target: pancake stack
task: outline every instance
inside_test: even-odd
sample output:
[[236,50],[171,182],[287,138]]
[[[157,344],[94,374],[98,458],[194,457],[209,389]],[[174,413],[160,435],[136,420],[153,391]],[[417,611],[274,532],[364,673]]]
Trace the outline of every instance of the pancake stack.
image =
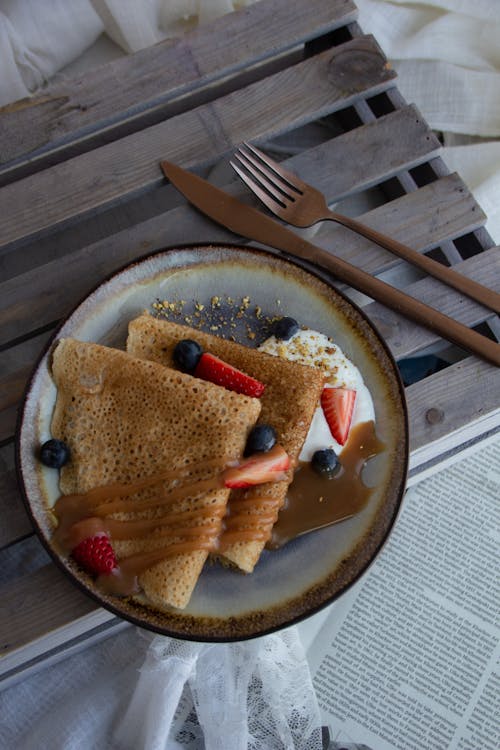
[[[260,400],[235,393],[158,364],[152,356],[137,358],[128,353],[95,344],[63,339],[58,344],[53,354],[52,371],[57,390],[57,399],[52,421],[52,435],[68,444],[72,460],[61,469],[60,488],[63,494],[84,493],[94,488],[119,482],[130,484],[169,469],[190,481],[207,478],[207,464],[213,472],[242,457],[248,435],[261,410]],[[164,559],[140,575],[139,581],[149,602],[160,609],[170,606],[183,609],[187,604],[208,554],[204,549]],[[172,509],[180,512],[217,506],[218,510],[209,521],[221,525],[220,507],[227,504],[230,491],[224,487],[202,493],[186,494]],[[140,511],[140,505],[172,489],[171,480],[136,492],[130,497],[132,511],[113,515],[122,520],[160,517],[161,506]],[[113,541],[118,561],[128,556],[158,548],[179,540],[162,537],[156,530],[147,537]],[[130,350],[142,350],[137,335],[132,338]]]
[[[130,322],[127,344],[127,352],[137,358],[155,362],[174,369],[173,351],[176,344],[183,339],[191,339],[197,341],[203,349],[265,384],[266,388],[260,399],[261,407],[259,422],[272,425],[276,431],[278,443],[285,449],[294,465],[297,461],[322,390],[324,377],[320,370],[266,354],[226,339],[165,320],[160,320],[145,314]],[[241,541],[224,548],[223,560],[247,572],[252,572],[266,543],[261,541]],[[269,483],[243,490],[233,490],[229,502],[229,508],[240,499],[269,498],[274,500],[277,510],[284,505],[288,482]],[[273,523],[268,521],[262,523],[261,528],[270,536]],[[249,514],[260,512],[248,510]]]

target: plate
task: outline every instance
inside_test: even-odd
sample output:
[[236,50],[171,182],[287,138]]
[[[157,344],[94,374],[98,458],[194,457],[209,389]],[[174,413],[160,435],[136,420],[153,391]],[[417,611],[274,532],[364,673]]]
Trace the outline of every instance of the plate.
[[[398,511],[404,490],[408,460],[408,430],[404,393],[397,367],[385,343],[364,314],[335,289],[333,279],[326,273],[283,258],[272,252],[228,244],[175,247],[148,256],[114,274],[88,295],[59,327],[41,357],[28,384],[19,421],[16,443],[18,473],[27,509],[44,546],[71,580],[110,611],[140,626],[170,636],[201,641],[229,641],[256,637],[295,623],[334,601],[365,571],[385,543]],[[230,333],[243,344],[255,346],[267,335],[262,321],[277,315],[291,315],[302,324],[332,337],[360,370],[372,394],[375,407],[377,436],[386,444],[384,452],[369,462],[366,469],[374,489],[365,508],[352,518],[335,525],[301,536],[276,551],[265,551],[252,574],[244,575],[216,564],[205,567],[186,610],[161,613],[135,602],[105,595],[67,559],[58,555],[51,542],[52,531],[49,508],[58,497],[58,472],[42,466],[36,457],[38,446],[48,439],[56,392],[49,370],[50,352],[58,338],[71,337],[125,349],[128,322],[146,309],[159,310],[178,322],[219,328],[210,317],[199,312],[217,309],[219,304],[239,309],[241,315],[232,314]],[[216,330],[222,336],[230,331]]]

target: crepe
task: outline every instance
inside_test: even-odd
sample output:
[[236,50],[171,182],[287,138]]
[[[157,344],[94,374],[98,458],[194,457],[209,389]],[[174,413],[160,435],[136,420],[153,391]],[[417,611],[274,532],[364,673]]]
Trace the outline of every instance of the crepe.
[[[261,406],[259,400],[241,395],[151,362],[137,359],[125,352],[94,344],[63,338],[53,353],[52,370],[57,390],[57,399],[52,421],[52,436],[67,442],[71,452],[71,461],[61,469],[60,488],[64,494],[81,493],[115,482],[131,483],[166,470],[174,471],[191,481],[208,476],[205,464],[212,461],[215,466],[210,468],[212,476],[230,460],[234,461],[242,456],[247,437],[259,414]],[[186,606],[207,556],[206,550],[197,550],[163,560],[141,574],[139,581],[149,601],[158,608]],[[141,489],[132,495],[134,512],[118,515],[121,520],[158,517],[162,511],[157,507],[139,511],[140,504],[158,497],[158,492],[171,490],[173,483],[171,479],[156,486]],[[158,531],[145,538],[112,541],[118,560],[130,555],[161,547],[179,540],[160,538]],[[203,493],[192,493],[177,502],[171,510],[178,512],[227,503],[229,490],[222,488]],[[220,516],[215,515],[210,520],[220,525]],[[201,523],[193,519],[192,526]]]
[[[324,376],[321,370],[276,357],[222,338],[165,320],[160,320],[145,314],[130,322],[127,343],[127,351],[134,356],[173,367],[173,350],[177,342],[183,339],[195,340],[207,351],[265,384],[266,388],[260,399],[262,407],[258,423],[272,424],[277,434],[277,441],[286,450],[294,466],[298,458],[322,391]],[[251,572],[258,560],[265,545],[262,541],[240,541],[226,548],[223,553],[224,559],[246,572]],[[236,504],[238,500],[266,497],[275,500],[278,509],[284,505],[289,482],[266,483],[243,491],[232,491],[229,506]],[[260,525],[270,535],[273,523],[269,521]],[[248,510],[249,514],[260,512]]]

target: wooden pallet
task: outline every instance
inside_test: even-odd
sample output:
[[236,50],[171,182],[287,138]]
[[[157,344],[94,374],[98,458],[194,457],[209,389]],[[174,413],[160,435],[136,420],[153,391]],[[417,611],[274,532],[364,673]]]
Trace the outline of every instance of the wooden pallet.
[[[320,140],[317,146],[299,148],[287,166],[325,192],[330,204],[368,190],[377,195],[377,206],[360,217],[363,221],[456,268],[461,272],[500,291],[499,253],[484,228],[484,214],[457,174],[451,174],[439,156],[440,143],[413,105],[406,103],[396,88],[395,75],[373,37],[365,36],[356,22],[356,9],[351,0],[264,0],[212,24],[110,64],[83,77],[48,87],[42,94],[0,109],[0,343],[2,355],[0,399],[1,565],[0,672],[4,685],[125,626],[71,585],[41,551],[25,573],[12,569],[11,560],[39,547],[21,502],[15,476],[13,444],[17,411],[28,375],[56,323],[92,288],[110,272],[147,253],[178,242],[235,240],[234,236],[195,213],[163,179],[157,163],[164,158],[200,172],[225,160],[243,139],[268,145],[315,122]],[[497,368],[466,354],[457,352],[452,365],[407,387],[411,427],[411,482],[439,467],[466,448],[500,430],[500,380]],[[318,242],[377,276],[397,278],[406,291],[499,341],[499,320],[489,311],[427,277],[406,278],[404,262],[341,227],[328,224],[317,233]],[[440,339],[376,303],[356,298],[379,328],[398,361],[421,353]],[[232,176],[225,188],[249,201],[249,194]]]

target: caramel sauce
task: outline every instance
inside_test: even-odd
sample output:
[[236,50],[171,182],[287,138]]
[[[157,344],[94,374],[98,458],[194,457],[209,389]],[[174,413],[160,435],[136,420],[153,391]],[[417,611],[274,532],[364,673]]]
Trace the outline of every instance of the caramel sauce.
[[[383,445],[376,436],[373,421],[353,427],[340,459],[341,467],[332,479],[322,478],[312,470],[310,464],[300,463],[289,486],[286,504],[280,511],[277,500],[265,496],[256,498],[234,497],[228,506],[220,504],[184,511],[173,511],[175,503],[189,496],[196,496],[224,487],[223,472],[231,462],[208,461],[200,469],[210,476],[194,480],[187,475],[190,470],[165,472],[131,483],[116,483],[93,489],[85,493],[61,496],[53,507],[59,523],[54,536],[56,542],[67,554],[82,540],[99,533],[107,533],[112,540],[146,538],[165,539],[166,544],[156,549],[122,558],[112,575],[98,577],[98,586],[109,594],[128,595],[139,591],[138,578],[143,572],[170,557],[197,551],[220,552],[236,542],[267,542],[268,549],[277,549],[297,536],[340,521],[357,513],[366,505],[371,491],[362,481],[361,472],[367,460],[382,451]],[[130,497],[140,490],[164,483],[171,482],[171,489],[160,487],[154,498],[142,501]],[[119,513],[134,514],[154,508],[158,511],[154,518],[123,520],[110,517]]]
[[[175,503],[189,496],[194,497],[224,487],[224,473],[227,466],[234,465],[235,461],[213,461],[203,464],[202,471],[217,469],[215,475],[182,484],[182,472],[165,472],[131,483],[117,483],[95,488],[85,493],[62,496],[54,504],[54,512],[59,522],[53,538],[63,552],[68,553],[85,539],[101,533],[107,533],[111,540],[121,540],[147,538],[164,539],[168,543],[156,549],[122,558],[112,574],[98,577],[98,586],[108,593],[127,596],[139,591],[138,578],[145,570],[173,556],[199,551],[217,552],[236,542],[266,540],[268,535],[259,528],[263,518],[268,523],[275,520],[275,509],[265,512],[270,499],[235,502],[233,511],[223,520],[228,507],[224,503],[186,511],[172,511]],[[140,490],[158,485],[169,480],[174,486],[170,489],[159,488],[155,498],[142,501],[131,497]],[[125,520],[110,517],[120,513],[135,514],[155,508],[162,513],[154,517]],[[252,510],[263,508],[263,516],[247,514],[251,503]],[[277,476],[277,481],[287,474]]]
[[324,477],[316,473],[310,463],[300,463],[296,470],[293,481],[288,489],[286,503],[280,511],[270,539],[266,546],[269,549],[277,549],[298,536],[344,520],[354,515],[363,509],[368,501],[372,490],[363,483],[362,472],[365,463],[384,449],[384,444],[376,437],[374,421],[357,424],[351,431],[348,440],[339,458],[340,466],[332,478]]

